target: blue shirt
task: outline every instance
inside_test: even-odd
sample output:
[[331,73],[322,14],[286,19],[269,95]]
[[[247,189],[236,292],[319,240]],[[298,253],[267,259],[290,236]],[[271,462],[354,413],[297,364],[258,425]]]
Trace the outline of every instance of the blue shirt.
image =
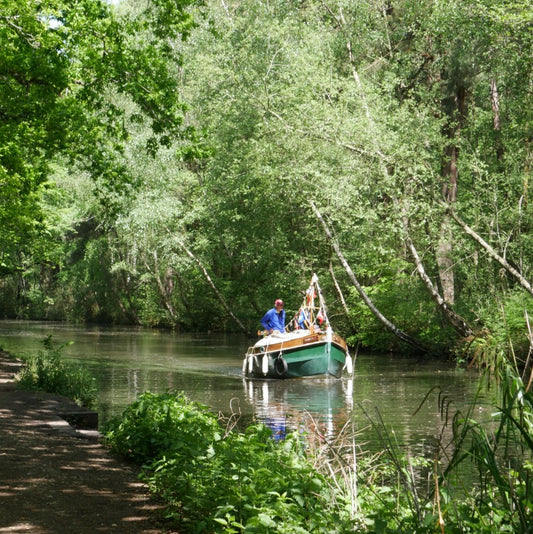
[[281,332],[285,332],[285,310],[283,309],[278,313],[275,307],[267,311],[261,320],[262,326],[267,330],[277,330]]

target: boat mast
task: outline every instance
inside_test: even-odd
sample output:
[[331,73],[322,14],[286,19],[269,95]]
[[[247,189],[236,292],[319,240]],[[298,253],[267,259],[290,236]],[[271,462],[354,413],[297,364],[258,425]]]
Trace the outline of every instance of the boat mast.
[[[302,309],[305,313],[308,326],[310,328],[314,326],[316,319],[319,319],[320,324],[324,323],[329,327],[329,321],[327,317],[325,301],[323,297],[321,289],[319,285],[317,276],[314,272],[309,286],[306,292],[302,305]],[[315,300],[318,296],[318,306],[315,306]],[[314,314],[317,309],[318,313]]]

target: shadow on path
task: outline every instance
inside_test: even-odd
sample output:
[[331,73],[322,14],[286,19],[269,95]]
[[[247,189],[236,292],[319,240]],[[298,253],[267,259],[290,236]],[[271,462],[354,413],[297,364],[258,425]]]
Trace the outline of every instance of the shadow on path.
[[152,534],[166,532],[157,521],[158,507],[150,497],[145,486],[138,481],[138,468],[114,457],[100,442],[97,431],[77,431],[58,415],[71,409],[70,401],[53,395],[16,391],[12,378],[21,365],[0,352],[0,533],[65,534],[129,533]]

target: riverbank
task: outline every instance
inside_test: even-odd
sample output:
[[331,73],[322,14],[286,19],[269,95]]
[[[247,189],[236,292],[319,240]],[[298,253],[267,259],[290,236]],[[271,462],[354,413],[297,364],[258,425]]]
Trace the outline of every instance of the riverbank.
[[75,429],[60,414],[72,413],[73,407],[69,400],[53,395],[16,390],[14,378],[21,366],[21,362],[0,351],[0,494],[2,509],[0,516],[0,533],[65,534],[125,533],[130,534],[161,534],[166,531],[157,518],[160,507],[150,496],[146,487],[138,479],[139,468],[116,458],[99,441],[100,436],[96,430]]

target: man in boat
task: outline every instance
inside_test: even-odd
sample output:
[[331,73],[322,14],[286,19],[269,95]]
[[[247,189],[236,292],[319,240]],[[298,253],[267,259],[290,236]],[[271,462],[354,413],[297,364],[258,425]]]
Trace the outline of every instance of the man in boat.
[[261,320],[261,323],[265,330],[270,334],[275,331],[284,332],[285,330],[285,316],[284,303],[280,298],[275,301],[274,307],[267,311]]

